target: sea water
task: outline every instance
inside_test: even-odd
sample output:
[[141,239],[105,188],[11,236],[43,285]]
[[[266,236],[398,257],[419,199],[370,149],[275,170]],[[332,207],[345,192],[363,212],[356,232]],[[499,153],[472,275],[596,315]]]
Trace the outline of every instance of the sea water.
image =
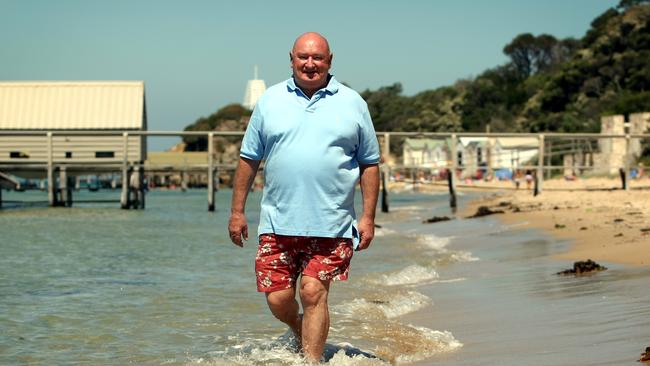
[[[76,203],[73,208],[50,208],[37,204],[0,209],[0,364],[179,365],[302,365],[286,328],[270,315],[262,295],[256,292],[253,267],[260,192],[251,192],[247,207],[251,238],[242,249],[229,243],[227,230],[230,190],[217,192],[216,212],[207,213],[207,193],[203,190],[149,192],[145,211],[120,210],[117,203]],[[349,280],[333,284],[330,297],[331,327],[325,357],[330,365],[441,364],[454,365],[489,364],[498,365],[603,365],[630,364],[650,340],[650,298],[646,291],[649,270],[611,265],[611,270],[588,277],[560,277],[553,274],[571,264],[554,261],[550,256],[568,245],[540,232],[502,225],[492,218],[473,220],[458,219],[434,224],[421,224],[424,219],[436,215],[451,215],[446,194],[392,193],[390,214],[378,213],[376,237],[369,250],[355,253]],[[37,201],[44,199],[44,192],[4,193],[5,200]],[[117,198],[120,192],[76,192],[77,200]]]

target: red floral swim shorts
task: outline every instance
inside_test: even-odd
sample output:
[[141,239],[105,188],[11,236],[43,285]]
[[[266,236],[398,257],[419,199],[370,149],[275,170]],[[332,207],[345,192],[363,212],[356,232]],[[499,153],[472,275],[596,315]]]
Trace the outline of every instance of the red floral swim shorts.
[[294,287],[299,275],[307,276],[326,281],[346,280],[348,276],[349,264],[353,255],[352,240],[348,238],[334,238],[287,236],[271,234],[262,234],[259,238],[259,245],[256,257],[255,268],[257,280],[257,287],[259,292],[271,292]]

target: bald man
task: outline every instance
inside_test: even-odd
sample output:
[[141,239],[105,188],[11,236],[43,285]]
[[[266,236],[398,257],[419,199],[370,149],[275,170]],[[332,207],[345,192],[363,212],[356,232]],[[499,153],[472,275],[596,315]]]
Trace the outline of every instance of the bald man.
[[[347,280],[350,261],[354,251],[368,248],[374,236],[374,222],[379,183],[379,149],[373,125],[365,102],[356,92],[341,84],[329,73],[333,57],[327,40],[321,34],[310,32],[297,38],[289,54],[293,75],[288,80],[270,87],[257,102],[243,140],[234,181],[229,233],[233,243],[240,246],[249,238],[245,207],[246,198],[261,161],[265,161],[264,172],[265,181],[258,230],[259,243],[255,266],[258,291],[265,293],[268,305],[274,316],[289,326],[300,342],[304,356],[308,361],[317,362],[321,359],[329,329],[328,295],[331,281]],[[354,208],[355,186],[360,181],[364,209],[358,220]],[[301,318],[296,295],[297,286],[304,314]]]

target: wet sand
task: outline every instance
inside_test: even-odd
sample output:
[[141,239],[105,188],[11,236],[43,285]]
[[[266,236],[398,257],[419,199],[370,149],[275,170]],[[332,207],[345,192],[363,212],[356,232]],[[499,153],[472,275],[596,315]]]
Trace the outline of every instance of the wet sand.
[[646,190],[602,190],[598,191],[580,190],[559,191],[548,189],[536,197],[526,190],[522,190],[490,195],[471,203],[464,213],[473,214],[479,206],[487,206],[496,210],[502,210],[506,213],[497,216],[505,224],[544,229],[555,237],[573,239],[567,251],[555,256],[556,259],[569,260],[582,260],[591,259],[630,265],[641,265],[646,266],[650,264],[650,191]]
[[[523,228],[536,228],[545,230],[557,238],[570,239],[572,243],[566,251],[553,257],[557,259],[578,261],[588,259],[608,261],[628,265],[641,265],[646,266],[650,264],[650,178],[646,177],[642,179],[630,181],[631,190],[627,191],[622,190],[620,180],[612,178],[591,178],[568,181],[561,179],[545,180],[542,193],[535,198],[523,181],[518,190],[511,181],[467,181],[458,183],[458,192],[487,192],[482,198],[470,202],[460,213],[464,217],[474,214],[479,206],[487,206],[493,209],[503,210],[504,214],[496,216],[505,224],[519,226]],[[421,191],[438,192],[447,192],[447,187],[445,183],[427,184],[419,184],[393,183],[391,189],[396,191],[413,189]],[[490,195],[490,191],[498,192]]]

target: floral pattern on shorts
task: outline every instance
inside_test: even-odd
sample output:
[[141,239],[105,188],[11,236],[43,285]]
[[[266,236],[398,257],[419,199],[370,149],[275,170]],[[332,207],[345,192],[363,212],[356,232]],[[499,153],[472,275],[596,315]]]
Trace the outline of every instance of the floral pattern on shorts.
[[255,267],[258,292],[271,292],[294,287],[300,274],[324,281],[330,281],[347,280],[350,261],[353,255],[352,242],[350,238],[334,238],[287,236],[271,234],[262,234],[259,238],[259,244],[256,256]]

